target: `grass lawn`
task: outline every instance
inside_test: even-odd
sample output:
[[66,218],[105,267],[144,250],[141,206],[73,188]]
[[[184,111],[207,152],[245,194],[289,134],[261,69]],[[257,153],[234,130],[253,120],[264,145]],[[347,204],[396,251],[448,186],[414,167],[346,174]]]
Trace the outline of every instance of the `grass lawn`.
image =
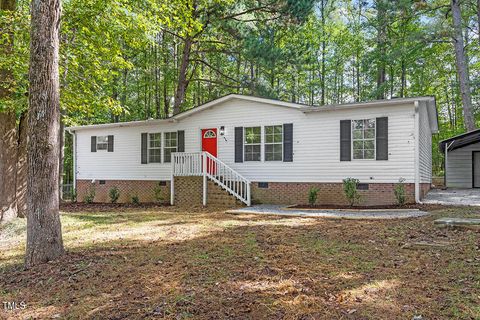
[[[164,318],[175,319],[408,319],[420,314],[425,319],[480,319],[480,231],[441,229],[433,226],[433,220],[440,217],[480,217],[479,208],[432,208],[431,216],[406,220],[370,221],[241,215],[229,215],[221,211],[183,210],[176,208],[88,208],[62,213],[62,226],[67,254],[60,260],[26,271],[22,269],[25,233],[25,220],[18,220],[0,227],[0,301],[26,301],[27,307],[23,310],[7,312],[0,308],[0,318],[125,319]],[[444,247],[416,246],[417,242],[448,243]]]

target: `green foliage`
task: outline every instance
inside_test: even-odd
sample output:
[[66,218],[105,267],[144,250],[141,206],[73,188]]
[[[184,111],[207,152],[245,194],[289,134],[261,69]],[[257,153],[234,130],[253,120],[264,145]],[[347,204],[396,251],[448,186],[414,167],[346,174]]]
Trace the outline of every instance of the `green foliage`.
[[308,202],[311,206],[315,205],[318,195],[319,189],[315,187],[311,187],[309,190],[308,198]]
[[139,205],[140,203],[140,201],[138,195],[136,195],[136,194],[132,196],[131,199],[132,204]]
[[[461,98],[456,75],[454,49],[452,44],[449,5],[448,1],[422,1],[284,0],[280,1],[222,0],[197,0],[194,5],[184,0],[160,1],[69,0],[63,3],[60,51],[61,108],[65,125],[102,123],[167,117],[171,111],[183,58],[188,62],[186,69],[188,83],[181,108],[185,110],[229,93],[242,93],[316,105],[334,104],[373,99],[382,93],[386,98],[431,95],[436,96],[441,133],[433,139],[433,172],[442,175],[443,156],[438,150],[437,141],[464,131]],[[28,91],[29,35],[29,1],[18,1],[15,13],[0,12],[0,29],[6,34],[13,32],[14,46],[11,54],[0,53],[0,68],[12,72],[14,80],[12,94],[0,101],[0,111],[7,108],[16,110],[18,114],[27,108]],[[466,33],[465,49],[468,57],[473,102],[480,100],[480,44],[473,30],[477,30],[476,7],[463,4],[462,9]],[[385,81],[378,84],[378,69],[385,66]],[[192,48],[184,58],[187,37],[192,40]],[[71,148],[66,148],[66,160],[71,171]],[[0,48],[7,44],[9,36],[1,36]],[[380,38],[378,30],[386,30]]]
[[84,196],[84,197],[83,201],[88,204],[93,203],[95,196],[96,190],[95,185],[92,184]]
[[109,195],[111,203],[116,203],[118,200],[120,196],[120,192],[118,188],[116,187],[114,187],[109,190]]
[[405,180],[404,178],[400,178],[399,181],[399,183],[395,185],[394,192],[395,197],[398,205],[402,206],[405,204],[406,200],[406,195],[404,182]]
[[354,206],[356,202],[358,202],[359,201],[361,197],[357,189],[358,183],[359,185],[359,180],[354,178],[347,178],[343,180],[343,188],[345,196],[349,202],[350,206]]

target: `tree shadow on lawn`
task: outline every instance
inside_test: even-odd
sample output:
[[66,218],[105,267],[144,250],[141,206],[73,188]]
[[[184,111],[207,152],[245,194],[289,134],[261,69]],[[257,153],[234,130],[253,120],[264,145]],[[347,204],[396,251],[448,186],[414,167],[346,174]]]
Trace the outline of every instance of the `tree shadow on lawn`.
[[[475,272],[478,262],[466,262],[476,252],[476,233],[434,228],[430,218],[388,221],[362,221],[263,217],[247,219],[243,216],[204,214],[179,217],[187,223],[174,228],[174,233],[166,233],[157,239],[124,238],[69,248],[69,253],[60,260],[25,271],[18,267],[0,275],[0,295],[4,301],[25,300],[28,305],[26,309],[17,313],[0,313],[0,316],[14,316],[48,318],[58,314],[62,317],[81,318],[128,319],[159,318],[255,318],[274,319],[278,318],[329,319],[335,318],[404,319],[419,313],[427,318],[475,318],[480,316],[478,308],[479,276]],[[406,249],[401,245],[426,237],[430,239],[447,239],[455,244],[455,250],[436,251]],[[180,235],[183,229],[190,230],[188,235]],[[188,224],[200,229],[187,229]],[[210,225],[210,229],[203,229],[203,225]]]

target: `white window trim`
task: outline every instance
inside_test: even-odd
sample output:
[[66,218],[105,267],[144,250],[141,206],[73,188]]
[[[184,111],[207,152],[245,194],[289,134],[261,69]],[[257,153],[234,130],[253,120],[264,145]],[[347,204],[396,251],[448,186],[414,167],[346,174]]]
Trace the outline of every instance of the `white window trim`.
[[[263,138],[264,126],[258,125],[255,125],[251,126],[243,127],[243,161],[246,162],[250,162],[254,163],[263,162],[264,160],[263,154],[264,152],[264,148],[263,144],[264,140]],[[246,142],[246,128],[258,128],[256,127],[260,127],[260,143],[247,144]],[[260,159],[258,160],[246,160],[245,154],[246,146],[250,146],[259,145],[260,147]]]
[[[263,133],[264,149],[263,153],[264,161],[267,162],[283,162],[283,158],[284,154],[283,150],[284,144],[283,128],[283,124],[279,125],[278,124],[276,125],[269,125],[263,126]],[[266,140],[266,127],[276,127],[274,126],[279,126],[282,128],[281,137],[282,135],[282,140],[281,142],[267,143]],[[266,146],[269,145],[277,145],[280,144],[281,146],[281,159],[279,160],[267,160],[266,157]]]
[[[376,161],[376,152],[377,148],[376,143],[376,135],[377,127],[376,118],[363,118],[359,119],[353,119],[352,118],[350,127],[351,129],[351,157],[352,161]],[[353,126],[354,121],[359,121],[361,120],[374,120],[375,124],[374,131],[374,138],[372,139],[366,139],[369,140],[373,140],[374,144],[374,154],[372,159],[356,159],[354,156],[354,150],[353,145],[355,140],[358,141],[365,141],[365,139],[354,139],[353,132],[354,131]]]
[[[170,161],[168,162],[165,161],[165,150],[168,149],[173,149],[176,151],[172,151],[171,154],[178,151],[178,132],[176,131],[166,131],[168,132],[163,132],[162,137],[163,137],[162,142],[163,142],[162,149],[162,157],[163,163],[171,163],[172,159],[172,155]],[[168,147],[166,146],[167,134],[172,134],[170,133],[175,133],[176,135],[176,146],[174,147]]]
[[[147,163],[158,163],[158,164],[162,163],[162,133],[160,132],[151,132],[147,133]],[[160,147],[156,148],[151,148],[150,145],[150,134],[160,134]],[[150,150],[152,149],[160,149],[160,161],[158,162],[150,162]]]
[[[96,150],[99,151],[108,151],[108,146],[109,140],[108,135],[104,135],[106,136],[96,136]],[[101,137],[105,137],[106,138],[106,142],[105,143],[101,142],[99,142],[99,138]],[[104,149],[99,149],[98,146],[100,144],[105,144],[106,146],[106,148]]]

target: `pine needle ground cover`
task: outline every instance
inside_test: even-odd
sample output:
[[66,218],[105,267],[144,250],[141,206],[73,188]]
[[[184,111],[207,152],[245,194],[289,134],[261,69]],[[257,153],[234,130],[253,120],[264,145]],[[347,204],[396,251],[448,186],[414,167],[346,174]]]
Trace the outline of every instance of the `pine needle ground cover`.
[[429,319],[479,319],[480,314],[480,233],[475,230],[458,230],[435,227],[432,221],[441,217],[480,217],[479,209],[429,207],[432,214],[424,218],[382,221],[363,221],[224,214],[222,210],[186,210],[166,207],[140,208],[80,206],[64,208],[62,218],[65,245],[68,252],[62,259],[24,271],[22,266],[25,241],[25,223],[22,219],[0,227],[0,302],[25,302],[27,307],[15,311],[0,309],[0,319],[37,318],[94,319],[249,319],[410,319],[418,314]]

